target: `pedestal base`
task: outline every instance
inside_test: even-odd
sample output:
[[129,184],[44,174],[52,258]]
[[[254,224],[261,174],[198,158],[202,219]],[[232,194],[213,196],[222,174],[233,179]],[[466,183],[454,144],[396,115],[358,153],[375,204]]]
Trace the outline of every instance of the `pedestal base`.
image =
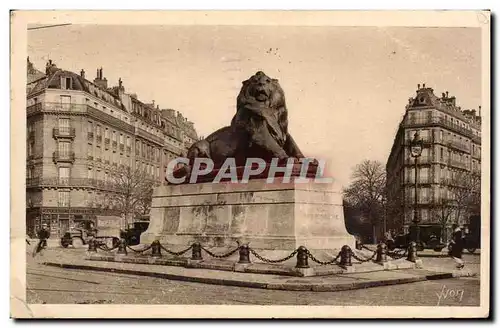
[[189,245],[196,241],[205,247],[236,247],[238,243],[249,243],[251,248],[278,251],[292,251],[302,245],[311,250],[340,250],[341,246],[348,245],[354,250],[356,240],[346,232],[340,188],[331,183],[316,183],[312,181],[302,183],[295,179],[286,184],[277,179],[271,185],[264,179],[257,179],[244,184],[227,182],[215,184],[206,183],[162,186],[154,189],[149,228],[141,236],[141,243],[148,244],[158,239],[163,245]]

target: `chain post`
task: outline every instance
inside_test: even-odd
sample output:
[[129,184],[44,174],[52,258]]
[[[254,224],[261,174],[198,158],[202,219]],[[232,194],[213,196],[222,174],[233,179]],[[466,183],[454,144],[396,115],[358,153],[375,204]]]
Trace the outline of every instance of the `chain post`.
[[118,249],[117,254],[127,255],[126,242],[127,241],[123,238],[121,238],[118,245]]
[[362,242],[357,238],[355,240],[355,248],[358,250],[362,250],[363,246]]
[[343,266],[352,266],[352,260],[351,258],[352,252],[351,248],[347,245],[345,245],[341,248],[340,259],[340,265]]
[[246,244],[242,245],[240,245],[239,250],[239,262],[237,263],[251,263],[249,254],[250,256],[249,246]]
[[191,260],[201,260],[203,259],[201,253],[202,248],[200,243],[198,242],[194,242],[192,246],[192,255]]
[[89,246],[88,248],[88,252],[98,253],[97,252],[97,243],[95,239],[93,238],[92,237],[89,241],[88,246]]
[[296,268],[309,268],[308,261],[308,251],[306,247],[302,246],[300,246],[297,250],[297,259]]
[[381,242],[377,245],[377,249],[376,258],[375,262],[379,263],[383,263],[387,262],[387,246],[385,243]]
[[151,245],[152,253],[152,257],[160,258],[162,257],[161,252],[161,245],[159,241],[158,240],[154,240]]
[[417,258],[418,260],[417,251],[417,246],[416,242],[413,241],[409,244],[408,248],[408,252],[407,261],[416,262]]

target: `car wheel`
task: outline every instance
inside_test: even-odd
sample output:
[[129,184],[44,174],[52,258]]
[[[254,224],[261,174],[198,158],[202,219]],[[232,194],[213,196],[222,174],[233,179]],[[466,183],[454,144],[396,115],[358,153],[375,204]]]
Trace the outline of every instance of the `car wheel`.
[[476,248],[469,248],[467,249],[469,253],[473,254],[476,250]]
[[443,248],[434,248],[434,251],[437,252],[441,252]]
[[67,248],[69,245],[68,241],[65,240],[61,240],[61,245],[63,248]]
[[72,240],[72,246],[75,248],[82,248],[84,245],[83,240],[81,238],[77,237],[73,237]]
[[119,239],[119,238],[114,237],[112,240],[112,247],[114,247],[118,246],[120,240]]

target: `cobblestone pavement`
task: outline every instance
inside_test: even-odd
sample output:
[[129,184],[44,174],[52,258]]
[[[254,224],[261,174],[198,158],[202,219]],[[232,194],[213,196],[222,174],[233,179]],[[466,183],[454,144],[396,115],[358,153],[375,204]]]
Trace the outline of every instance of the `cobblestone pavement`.
[[[380,305],[479,306],[479,277],[429,281],[357,290],[333,292],[309,292],[266,290],[175,281],[155,278],[133,276],[103,272],[72,270],[44,266],[29,258],[27,271],[28,303],[104,303],[127,304],[241,304],[278,305]],[[450,258],[425,259],[425,264],[443,268],[452,268],[454,264]],[[470,270],[479,272],[479,255],[464,255]],[[81,250],[62,250],[66,257],[70,252],[80,253]]]

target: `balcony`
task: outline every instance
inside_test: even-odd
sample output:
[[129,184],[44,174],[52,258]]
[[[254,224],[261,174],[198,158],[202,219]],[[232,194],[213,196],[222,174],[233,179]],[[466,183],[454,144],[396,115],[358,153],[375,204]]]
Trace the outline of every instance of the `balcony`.
[[124,144],[120,144],[119,148],[121,153],[122,151],[123,153],[125,146],[124,148]]
[[88,155],[87,158],[89,160],[93,160],[93,156],[92,155]]
[[27,138],[30,139],[34,139],[35,135],[35,131],[29,131],[27,134]]
[[57,163],[58,162],[66,162],[73,163],[75,160],[75,153],[72,151],[62,152],[58,151],[54,151],[53,154],[53,161]]
[[449,147],[450,147],[460,151],[469,153],[470,151],[470,145],[469,145],[465,143],[454,140],[451,140],[447,141],[448,148]]
[[472,158],[474,158],[480,160],[481,158],[481,153],[478,151],[476,151],[471,154]]
[[468,169],[469,166],[468,163],[466,163],[462,161],[454,159],[449,159],[448,161],[448,165],[451,166],[458,168],[464,169]]
[[65,127],[61,127],[63,128],[53,128],[53,137],[56,138],[75,138],[76,133],[75,132],[75,128]]
[[101,162],[101,158],[97,158],[95,159],[97,162]]
[[117,147],[117,141],[113,141],[112,144],[112,146],[115,150]]
[[456,132],[462,135],[470,138],[477,143],[481,143],[481,138],[473,134],[471,130],[463,127],[450,121],[438,116],[432,116],[434,117],[429,117],[411,120],[409,119],[402,123],[402,126],[406,128],[416,128],[423,127],[440,126]]
[[[433,156],[421,156],[419,157],[418,158],[418,164],[429,164],[433,162],[432,157]],[[415,165],[415,158],[413,157],[408,157],[406,158],[405,159],[405,164],[410,165]]]
[[109,164],[110,162],[110,161],[106,159],[105,161],[104,159],[104,164]]
[[127,153],[131,153],[131,148],[132,147],[128,146],[126,148]]
[[110,141],[110,139],[109,138],[105,138],[104,141],[105,148],[106,150],[109,149]]
[[94,136],[93,132],[89,132],[87,133],[88,137],[88,140],[92,141],[94,137]]
[[38,177],[34,178],[26,178],[26,188],[43,187],[74,187],[95,188],[99,188],[107,190],[112,190],[116,187],[112,182],[108,182],[100,180],[87,178],[70,178],[48,177]]
[[97,135],[96,137],[96,141],[97,143],[101,143],[102,141],[102,135]]
[[[428,176],[424,177],[420,176],[417,181],[418,184],[429,184],[434,183],[432,180],[432,178]],[[412,177],[407,177],[405,180],[407,185],[414,185],[415,178],[414,176]]]

